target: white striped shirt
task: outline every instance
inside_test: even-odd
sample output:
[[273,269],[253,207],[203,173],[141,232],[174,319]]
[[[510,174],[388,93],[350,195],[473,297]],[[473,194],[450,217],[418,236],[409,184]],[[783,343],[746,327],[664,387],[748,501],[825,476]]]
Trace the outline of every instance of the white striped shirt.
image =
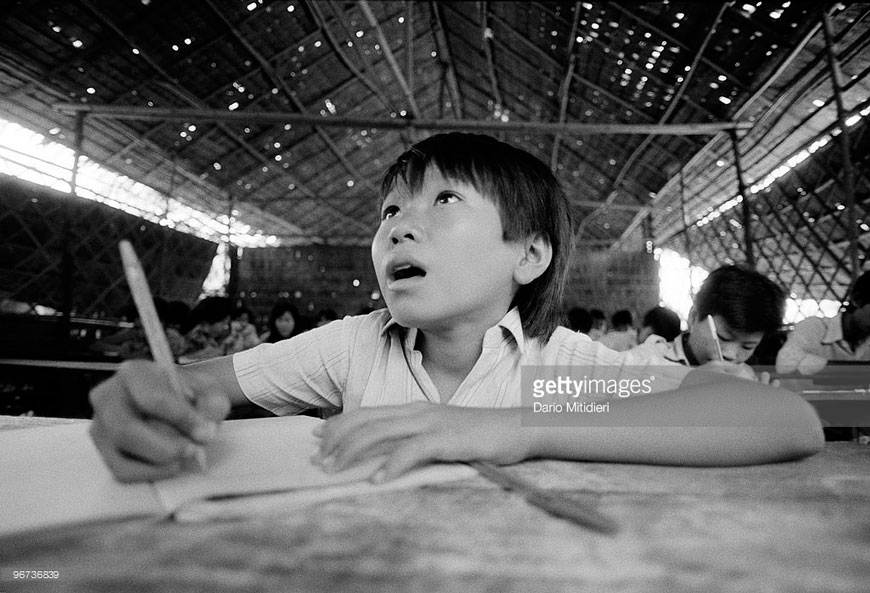
[[[415,349],[417,329],[400,327],[385,308],[367,315],[348,317],[274,344],[264,344],[233,355],[234,367],[239,384],[249,400],[279,415],[290,415],[310,407],[354,409],[363,407],[425,402],[439,403],[441,399],[434,384],[423,367],[422,353]],[[617,369],[617,377],[636,378],[654,370],[658,376],[655,392],[676,388],[689,370],[650,353],[615,352],[579,333],[558,326],[546,344],[524,335],[518,311],[514,308],[485,333],[481,355],[470,372],[447,403],[451,405],[490,408],[519,407],[521,403],[521,371],[523,366],[536,365],[580,368],[590,379],[597,368]],[[660,367],[669,367],[663,377]]]

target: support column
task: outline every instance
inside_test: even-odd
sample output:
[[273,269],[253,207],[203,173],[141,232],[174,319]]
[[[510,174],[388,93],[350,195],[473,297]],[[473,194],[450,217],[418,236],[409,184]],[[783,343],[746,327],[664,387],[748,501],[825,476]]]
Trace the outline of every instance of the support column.
[[686,258],[689,263],[689,296],[693,301],[695,296],[694,287],[691,277],[691,270],[693,263],[693,257],[691,240],[689,234],[692,226],[690,226],[686,210],[685,182],[684,175],[684,167],[681,165],[678,173],[679,177],[679,185],[681,212],[684,230],[684,242],[686,253]]
[[845,214],[848,218],[846,226],[847,235],[850,245],[849,249],[850,271],[852,283],[860,276],[861,268],[859,257],[859,250],[854,175],[849,143],[846,121],[846,112],[842,95],[842,76],[834,44],[832,28],[828,12],[823,9],[822,20],[828,65],[829,66],[836,106],[838,123],[841,132],[837,137],[842,158],[843,168],[841,187],[843,191],[845,204]]
[[169,218],[170,200],[174,194],[176,181],[177,167],[177,156],[173,151],[172,156],[172,169],[170,179],[170,185],[168,193],[165,197],[165,201],[164,210],[161,217],[161,228],[163,226],[160,256],[159,295],[163,298],[167,298],[170,274],[167,273],[167,256],[169,249],[170,232],[167,230],[170,229]]
[[229,274],[226,288],[227,296],[234,299],[238,292],[238,256],[236,247],[232,244],[232,227],[234,200],[233,196],[229,195],[229,200],[226,247],[229,266]]
[[729,135],[731,140],[734,157],[734,163],[738,186],[738,193],[742,199],[741,203],[742,207],[742,221],[744,229],[744,247],[746,264],[753,269],[756,267],[753,242],[752,229],[751,209],[748,198],[748,193],[743,174],[742,162],[739,147],[737,132],[735,129],[729,129]]
[[[64,347],[68,345],[70,340],[71,321],[72,311],[74,304],[74,287],[75,265],[72,250],[72,213],[75,209],[70,207],[64,222],[62,241],[62,262],[61,269],[62,297],[61,340]],[[70,185],[70,195],[72,199],[76,196],[78,172],[83,143],[85,114],[80,112],[75,117],[74,159],[71,172]]]

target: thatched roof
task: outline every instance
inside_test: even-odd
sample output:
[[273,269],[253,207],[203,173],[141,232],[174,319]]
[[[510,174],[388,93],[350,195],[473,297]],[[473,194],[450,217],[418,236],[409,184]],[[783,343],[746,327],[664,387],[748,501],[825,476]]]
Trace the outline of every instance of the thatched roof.
[[[384,168],[413,141],[440,129],[471,129],[489,132],[532,152],[551,165],[568,190],[579,221],[578,247],[640,251],[648,240],[686,251],[700,264],[746,258],[744,228],[750,222],[758,267],[777,274],[784,284],[820,298],[848,282],[851,238],[840,204],[847,204],[839,182],[804,191],[747,192],[750,211],[739,205],[701,228],[694,223],[738,194],[732,134],[742,156],[742,175],[748,187],[838,123],[826,50],[823,14],[837,48],[845,111],[852,113],[866,106],[870,91],[870,5],[821,2],[500,2],[233,0],[35,0],[5,4],[0,13],[0,115],[75,146],[76,113],[84,113],[81,151],[90,158],[184,202],[222,212],[234,207],[240,220],[287,243],[367,244],[377,224],[377,192]],[[853,143],[859,219],[868,195],[862,123],[849,132]],[[843,177],[835,141],[824,148],[804,175]],[[800,272],[807,264],[843,271],[813,278]]]

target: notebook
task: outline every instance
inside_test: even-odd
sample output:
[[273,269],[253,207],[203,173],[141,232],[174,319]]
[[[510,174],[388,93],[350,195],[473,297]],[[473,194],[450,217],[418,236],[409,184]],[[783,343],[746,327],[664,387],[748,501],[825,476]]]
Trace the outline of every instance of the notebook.
[[475,470],[463,464],[437,464],[416,470],[398,479],[377,486],[367,480],[380,462],[376,459],[337,473],[327,473],[309,461],[317,449],[317,439],[311,431],[323,420],[304,416],[227,421],[221,425],[219,435],[206,449],[206,470],[154,482],[123,484],[114,479],[91,441],[88,422],[0,432],[0,536],[40,528],[111,519],[172,516],[181,521],[196,521],[245,517],[283,511],[339,497],[404,488],[476,476]]

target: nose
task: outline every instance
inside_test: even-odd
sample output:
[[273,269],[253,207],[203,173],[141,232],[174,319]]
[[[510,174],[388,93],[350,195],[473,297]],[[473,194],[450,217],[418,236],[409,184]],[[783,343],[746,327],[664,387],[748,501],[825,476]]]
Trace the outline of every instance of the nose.
[[729,342],[721,342],[722,353],[724,360],[730,362],[734,362],[738,359],[738,355],[739,345],[735,343]]
[[407,241],[416,241],[420,239],[421,231],[414,218],[405,213],[401,213],[396,219],[396,221],[391,228],[389,234],[389,239],[391,243],[395,245]]

